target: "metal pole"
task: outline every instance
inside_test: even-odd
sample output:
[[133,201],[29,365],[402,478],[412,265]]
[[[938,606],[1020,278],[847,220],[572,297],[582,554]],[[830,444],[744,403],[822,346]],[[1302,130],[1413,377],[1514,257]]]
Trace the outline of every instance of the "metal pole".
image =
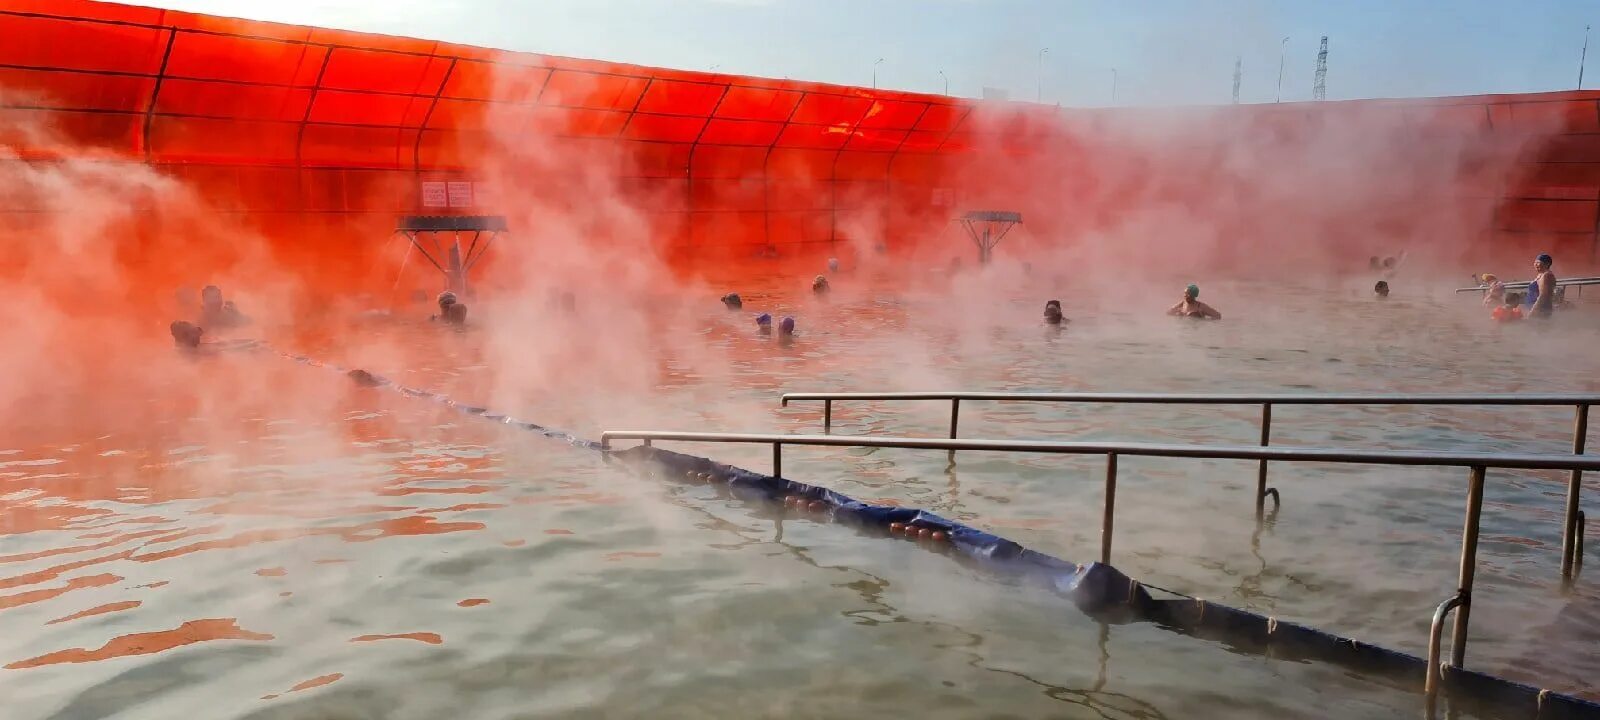
[[1041,48],[1038,54],[1038,64],[1036,82],[1036,103],[1042,102],[1042,76],[1043,72],[1042,61],[1043,55],[1049,51],[1049,48]]
[[782,458],[781,453],[782,443],[773,443],[773,477],[777,479],[782,479]]
[[[1267,472],[1268,462],[1264,459],[1259,461],[1257,491],[1255,501],[1256,518],[1259,524],[1264,518],[1264,506],[1267,493]],[[1260,446],[1264,447],[1269,446],[1272,415],[1272,406],[1269,402],[1262,405],[1260,429]]]
[[1113,453],[1108,455],[1105,479],[1105,497],[1103,513],[1100,563],[1109,565],[1114,525],[1114,511],[1117,479],[1118,455]]
[[1585,29],[1585,37],[1580,57],[1580,67],[1578,77],[1577,89],[1581,90],[1583,86],[1583,78],[1586,61],[1586,55],[1589,36],[1590,26],[1586,24]]
[[872,79],[872,87],[874,90],[878,88],[877,79],[877,67],[884,61],[883,57],[876,60],[873,66]]
[[[1569,482],[1564,516],[1561,570],[1563,578],[1571,578],[1574,568],[1574,560],[1580,539],[1578,533],[1578,518],[1582,485],[1582,471],[1574,470],[1569,473]],[[1584,455],[1586,441],[1589,409],[1589,405],[1579,404],[1575,408],[1574,428],[1572,441],[1573,455]]]
[[1115,105],[1117,100],[1118,76],[1118,71],[1115,67],[1111,69],[1113,80],[1111,98],[1112,105]]
[[1281,102],[1281,91],[1284,68],[1284,60],[1285,46],[1289,37],[1285,36],[1280,43],[1280,65],[1277,84],[1277,92],[1275,102]]
[[1486,471],[1484,466],[1473,466],[1471,470],[1467,509],[1464,524],[1458,583],[1458,594],[1462,600],[1457,610],[1452,635],[1451,665],[1456,668],[1463,668],[1466,648],[1476,562],[1476,556]]
[[824,399],[824,433],[828,435],[831,431],[832,411],[832,399]]
[[1426,660],[1425,695],[1427,711],[1425,717],[1432,717],[1442,672],[1439,660],[1441,648],[1443,623],[1449,613],[1461,604],[1462,596],[1457,594],[1438,606],[1432,620]]
[[948,78],[943,70],[937,71],[943,80],[944,84],[944,90],[943,94],[947,96],[949,95],[949,88]]
[[[950,426],[949,435],[950,439],[957,439],[960,403],[960,398],[954,398],[951,405]],[[955,450],[951,449],[948,455],[952,461],[955,456]]]

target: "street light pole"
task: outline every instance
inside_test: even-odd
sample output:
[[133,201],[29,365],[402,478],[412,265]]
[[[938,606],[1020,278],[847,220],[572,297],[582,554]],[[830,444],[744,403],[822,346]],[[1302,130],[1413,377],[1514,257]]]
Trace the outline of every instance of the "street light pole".
[[1112,105],[1116,105],[1117,99],[1118,77],[1118,72],[1117,68],[1112,68],[1111,71],[1113,77],[1112,92],[1111,97]]
[[1581,90],[1583,86],[1583,78],[1586,61],[1587,46],[1589,38],[1589,34],[1590,26],[1586,25],[1585,30],[1585,37],[1582,51],[1580,57],[1580,67],[1578,77],[1577,89]]
[[884,62],[883,57],[876,60],[873,66],[872,79],[872,85],[873,89],[877,89],[878,85],[877,80],[877,69],[880,64]]
[[1036,103],[1042,102],[1042,72],[1043,74],[1042,61],[1043,55],[1049,51],[1049,48],[1041,48],[1038,54],[1038,65],[1036,83]]
[[938,73],[943,80],[944,84],[944,95],[949,96],[949,85],[947,76],[943,70],[939,70]]
[[1280,43],[1280,66],[1278,75],[1277,92],[1275,102],[1281,102],[1281,90],[1283,78],[1284,66],[1284,58],[1285,46],[1289,37],[1285,36]]

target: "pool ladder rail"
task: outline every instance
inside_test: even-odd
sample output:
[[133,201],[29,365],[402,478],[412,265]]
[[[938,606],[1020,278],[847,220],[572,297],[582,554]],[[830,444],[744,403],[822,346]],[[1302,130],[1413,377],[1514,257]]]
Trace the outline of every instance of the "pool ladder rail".
[[[1105,456],[1106,466],[1099,563],[1110,567],[1119,456],[1254,460],[1259,462],[1255,506],[1259,529],[1267,496],[1279,501],[1277,489],[1266,486],[1268,462],[1294,462],[1455,467],[1469,469],[1457,591],[1435,609],[1425,660],[1307,628],[1192,598],[1177,601],[1151,601],[1163,619],[1196,631],[1201,629],[1271,642],[1277,636],[1305,646],[1308,638],[1330,639],[1345,656],[1321,658],[1393,669],[1421,665],[1426,711],[1432,717],[1440,690],[1447,685],[1478,697],[1493,697],[1530,712],[1531,717],[1600,717],[1600,705],[1464,669],[1484,489],[1488,468],[1560,470],[1569,472],[1568,519],[1563,530],[1563,585],[1570,585],[1581,568],[1585,517],[1577,508],[1583,472],[1600,470],[1600,458],[1583,455],[1589,406],[1600,403],[1598,395],[1186,395],[1123,393],[789,393],[782,401],[823,400],[825,429],[831,434],[811,435],[608,430],[601,435],[600,449],[613,454],[615,441],[639,440],[646,449],[659,442],[768,444],[772,450],[772,479],[782,481],[783,446],[864,447],[939,450],[949,453],[978,451]],[[1385,450],[1375,451],[1270,446],[1271,407],[1284,404],[1313,405],[1421,405],[1574,406],[1573,455]],[[961,401],[1255,405],[1262,407],[1260,446],[1208,446],[1147,443],[970,439],[956,438]],[[833,401],[951,401],[950,438],[927,438],[831,435]],[[1454,614],[1449,662],[1441,660],[1443,625]]]

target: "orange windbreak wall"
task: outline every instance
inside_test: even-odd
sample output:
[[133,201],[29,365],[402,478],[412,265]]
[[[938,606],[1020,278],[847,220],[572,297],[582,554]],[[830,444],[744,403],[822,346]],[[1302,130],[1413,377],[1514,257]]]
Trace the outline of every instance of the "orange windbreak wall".
[[[1019,210],[1026,221],[1015,247],[1052,250],[1100,244],[1154,263],[1297,261],[1364,267],[1367,256],[1407,250],[1455,263],[1523,261],[1532,248],[1552,250],[1570,268],[1593,263],[1600,207],[1600,92],[1153,110],[1075,110],[643,67],[76,0],[0,0],[0,138],[12,170],[0,175],[0,218],[17,238],[70,234],[77,198],[51,184],[111,184],[130,214],[94,229],[119,235],[118,259],[158,286],[269,258],[320,282],[393,281],[384,250],[398,215],[505,213],[522,245],[562,244],[575,235],[703,264],[762,255],[892,253],[908,257],[971,254],[948,221],[968,209]],[[153,168],[159,178],[127,189],[87,166]],[[42,262],[53,248],[14,243],[12,271]],[[451,192],[425,197],[423,184],[443,181]],[[243,236],[266,238],[266,248],[241,249]]]

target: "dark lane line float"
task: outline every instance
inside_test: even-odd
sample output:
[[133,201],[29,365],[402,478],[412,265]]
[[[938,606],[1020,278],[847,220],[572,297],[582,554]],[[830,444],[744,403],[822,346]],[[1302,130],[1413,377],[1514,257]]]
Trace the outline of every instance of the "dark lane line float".
[[[471,416],[529,431],[626,465],[650,478],[689,485],[715,487],[721,495],[745,502],[800,512],[810,520],[843,524],[867,533],[918,540],[921,546],[1007,582],[1042,587],[1061,596],[1098,621],[1110,623],[1149,622],[1191,637],[1222,643],[1229,648],[1291,662],[1323,662],[1350,669],[1394,687],[1421,692],[1428,669],[1423,658],[1283,620],[1241,610],[1135,581],[1107,563],[1093,562],[1079,564],[1029,549],[1013,541],[919,509],[868,503],[819,486],[767,475],[700,457],[642,445],[616,451],[570,433],[456,401],[440,393],[408,387],[361,369],[347,369],[302,355],[274,351],[295,362],[341,372],[362,386],[395,391],[409,397],[431,400]],[[1546,720],[1560,718],[1600,718],[1600,704],[1490,675],[1445,665],[1442,669],[1443,688],[1450,699],[1471,702],[1475,708],[1499,716]]]

